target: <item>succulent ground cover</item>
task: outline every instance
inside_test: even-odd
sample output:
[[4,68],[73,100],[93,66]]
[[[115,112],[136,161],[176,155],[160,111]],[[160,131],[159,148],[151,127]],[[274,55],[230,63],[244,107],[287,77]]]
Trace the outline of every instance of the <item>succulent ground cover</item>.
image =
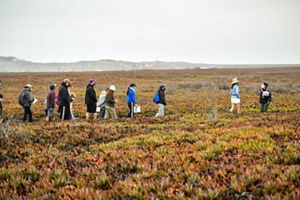
[[[300,199],[300,68],[276,68],[274,69],[232,69],[149,71],[78,73],[42,73],[0,74],[2,82],[1,91],[4,96],[4,109],[5,119],[0,128],[0,199],[168,199]],[[53,81],[58,84],[65,78],[70,78],[73,82],[72,90],[77,94],[74,107],[77,120],[70,122],[55,121],[47,124],[43,115],[43,100],[49,85]],[[85,111],[84,98],[85,84],[91,77],[97,80],[97,93],[111,83],[117,86],[116,96],[119,100],[117,110],[120,119],[90,122],[84,120]],[[22,110],[18,104],[18,96],[27,81],[34,86],[33,95],[41,101],[32,107],[34,114],[34,122],[24,124],[20,122]],[[137,99],[142,108],[142,113],[132,120],[123,118],[128,111],[125,102],[126,87],[132,82],[137,84]],[[242,105],[242,115],[239,116],[228,112],[230,106],[229,93],[230,79],[235,76],[239,77],[240,81]],[[262,81],[269,82],[274,96],[269,113],[263,114],[259,113],[258,95],[259,87]],[[153,118],[157,108],[152,101],[153,95],[161,82],[167,86],[167,99],[166,116],[161,118]]]

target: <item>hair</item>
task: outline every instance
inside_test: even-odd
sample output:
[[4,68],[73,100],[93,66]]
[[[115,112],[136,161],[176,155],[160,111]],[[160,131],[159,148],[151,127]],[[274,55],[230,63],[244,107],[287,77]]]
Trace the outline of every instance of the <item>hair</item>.
[[0,98],[3,98],[3,96],[4,95],[0,94]]
[[231,85],[231,89],[236,85],[238,85],[238,83],[235,83]]
[[131,83],[128,88],[126,93],[128,96],[130,88],[132,87],[136,87],[137,86],[133,83]]
[[163,89],[167,88],[163,85],[161,85],[158,90],[158,92],[161,91],[163,91]]
[[55,88],[55,86],[54,85],[50,85],[50,90],[54,90]]

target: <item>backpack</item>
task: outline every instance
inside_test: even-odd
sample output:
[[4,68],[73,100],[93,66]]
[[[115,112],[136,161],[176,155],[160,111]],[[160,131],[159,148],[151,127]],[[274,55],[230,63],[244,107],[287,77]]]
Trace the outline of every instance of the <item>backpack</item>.
[[153,98],[153,102],[158,103],[160,102],[159,96],[158,92],[156,93],[155,94]]
[[23,106],[24,106],[26,102],[25,103],[24,92],[22,92],[19,96],[18,100],[20,105]]

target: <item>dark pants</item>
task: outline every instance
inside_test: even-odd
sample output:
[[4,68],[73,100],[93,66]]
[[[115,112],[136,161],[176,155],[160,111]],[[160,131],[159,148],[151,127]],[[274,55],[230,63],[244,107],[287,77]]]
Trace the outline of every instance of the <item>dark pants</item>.
[[60,118],[62,120],[68,120],[72,119],[70,110],[70,106],[59,106]]
[[23,122],[25,122],[27,120],[27,116],[29,116],[29,122],[30,122],[34,121],[32,119],[32,112],[30,107],[24,107],[24,108]]
[[132,102],[130,103],[128,103],[129,111],[128,115],[126,116],[132,118],[134,117],[134,103]]
[[101,119],[104,119],[105,113],[105,106],[101,107],[100,110],[99,115]]
[[269,104],[270,103],[262,103],[261,106],[261,112],[267,112]]

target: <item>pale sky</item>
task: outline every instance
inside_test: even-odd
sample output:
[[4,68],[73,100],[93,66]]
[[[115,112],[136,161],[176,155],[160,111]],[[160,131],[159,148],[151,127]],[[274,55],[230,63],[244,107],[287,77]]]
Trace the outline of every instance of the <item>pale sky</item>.
[[172,61],[183,61],[199,63],[228,64],[267,64],[300,63],[300,0],[0,0],[0,56],[12,56],[36,62],[70,62],[84,60],[113,59],[131,61],[151,61],[155,60]]

